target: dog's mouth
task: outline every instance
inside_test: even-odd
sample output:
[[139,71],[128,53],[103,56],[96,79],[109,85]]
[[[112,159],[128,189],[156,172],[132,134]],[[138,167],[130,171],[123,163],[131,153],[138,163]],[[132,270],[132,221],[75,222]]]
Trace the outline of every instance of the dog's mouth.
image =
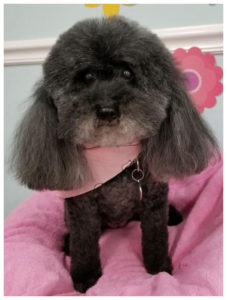
[[[139,146],[140,142],[138,141],[136,141],[130,144],[119,145],[111,146],[107,146],[108,147],[119,147],[117,148],[126,147],[132,147]],[[84,144],[84,149],[89,150],[95,149],[103,147],[105,147],[105,146],[101,146],[97,145],[96,146],[88,144]]]
[[125,117],[121,117],[120,119],[113,122],[103,121],[91,118],[83,121],[80,125],[76,138],[77,142],[84,146],[83,147],[87,148],[108,147],[116,147],[125,146],[138,144],[141,140],[147,138],[149,134],[148,129],[141,126],[134,120],[130,118]]
[[94,125],[96,128],[107,127],[114,127],[118,125],[119,125],[120,121],[119,119],[109,120],[96,119],[94,123]]

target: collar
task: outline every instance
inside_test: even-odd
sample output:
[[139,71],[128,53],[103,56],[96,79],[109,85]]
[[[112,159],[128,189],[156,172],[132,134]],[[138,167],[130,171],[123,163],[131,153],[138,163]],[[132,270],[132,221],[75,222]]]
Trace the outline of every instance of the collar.
[[135,143],[128,145],[124,146],[102,147],[85,148],[83,152],[87,162],[89,168],[91,173],[91,177],[86,184],[82,187],[76,189],[64,191],[55,191],[56,195],[62,198],[68,198],[77,196],[85,193],[97,188],[114,177],[121,172],[134,161],[135,161],[139,154],[141,150],[141,143]]

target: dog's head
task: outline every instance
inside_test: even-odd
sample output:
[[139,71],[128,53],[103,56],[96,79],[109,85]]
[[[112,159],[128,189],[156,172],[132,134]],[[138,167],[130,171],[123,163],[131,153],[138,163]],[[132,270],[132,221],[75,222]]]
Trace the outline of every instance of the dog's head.
[[158,178],[162,180],[171,176],[179,177],[201,171],[206,166],[215,145],[215,141],[205,126],[196,110],[191,103],[185,90],[181,74],[175,66],[171,55],[155,34],[120,16],[107,19],[97,20],[88,20],[78,23],[61,36],[53,48],[44,65],[44,76],[34,95],[35,100],[22,122],[17,133],[14,155],[14,160],[18,176],[22,182],[35,189],[69,189],[73,187],[82,185],[86,177],[86,164],[82,149],[87,146],[108,146],[125,145],[140,141],[143,146],[142,154],[144,165]]

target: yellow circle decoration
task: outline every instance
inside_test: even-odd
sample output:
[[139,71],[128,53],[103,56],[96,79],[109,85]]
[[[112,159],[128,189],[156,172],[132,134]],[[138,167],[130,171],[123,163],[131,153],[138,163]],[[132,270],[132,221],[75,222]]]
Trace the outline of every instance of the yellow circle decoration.
[[106,16],[109,17],[116,15],[119,13],[119,6],[121,5],[117,4],[103,4],[103,11]]
[[[111,17],[115,15],[118,15],[120,7],[120,4],[102,4],[104,14],[108,17]],[[95,7],[100,6],[100,4],[85,4],[86,7]],[[131,6],[134,4],[124,4],[123,5]]]
[[96,7],[100,5],[101,4],[85,4],[85,6],[90,7]]

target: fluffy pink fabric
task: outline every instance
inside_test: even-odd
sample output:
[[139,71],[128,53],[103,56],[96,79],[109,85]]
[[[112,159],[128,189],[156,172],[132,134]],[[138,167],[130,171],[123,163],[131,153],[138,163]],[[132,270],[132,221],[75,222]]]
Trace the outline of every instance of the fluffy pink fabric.
[[[183,212],[184,222],[175,227],[169,227],[169,248],[174,267],[173,276],[163,272],[153,276],[147,273],[143,267],[141,251],[141,234],[139,222],[132,222],[126,227],[121,229],[107,230],[100,239],[101,259],[103,270],[103,275],[94,286],[87,291],[86,295],[93,296],[111,295],[124,296],[130,295],[157,296],[165,295],[180,296],[222,295],[222,161],[208,168],[199,175],[192,176],[180,181],[172,181],[170,184],[169,199]],[[7,219],[5,223],[5,295],[19,296],[26,295],[81,295],[73,287],[69,272],[70,258],[65,256],[61,249],[63,235],[66,231],[63,214],[63,201],[52,192],[36,192],[19,206]]]

